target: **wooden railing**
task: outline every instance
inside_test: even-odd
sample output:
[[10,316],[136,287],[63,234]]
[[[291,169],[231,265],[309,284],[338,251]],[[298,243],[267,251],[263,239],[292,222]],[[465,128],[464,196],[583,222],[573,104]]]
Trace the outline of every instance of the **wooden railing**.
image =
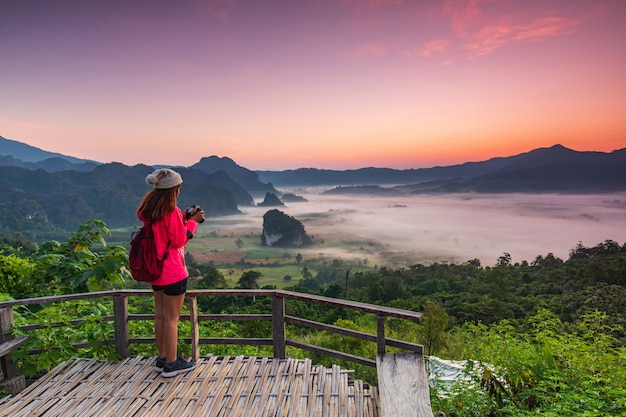
[[[273,356],[277,358],[286,358],[286,346],[288,346],[361,364],[376,367],[376,359],[362,357],[286,338],[286,324],[325,331],[376,343],[378,355],[385,354],[388,346],[423,355],[423,345],[385,337],[385,323],[388,318],[395,318],[417,322],[422,319],[422,313],[346,300],[281,290],[189,290],[186,295],[190,314],[181,316],[181,320],[189,320],[191,327],[191,337],[183,340],[191,344],[192,359],[197,360],[200,356],[200,346],[206,344],[267,345],[273,346]],[[114,315],[104,318],[114,322],[115,336],[114,340],[103,341],[103,343],[114,344],[118,353],[123,357],[130,356],[130,345],[134,343],[154,343],[154,338],[132,338],[129,331],[129,320],[154,320],[154,314],[130,314],[128,307],[129,297],[145,297],[153,295],[151,290],[118,290],[14,300],[0,303],[0,309],[9,307],[33,305],[99,298],[112,298]],[[377,315],[377,334],[370,334],[314,321],[285,314],[285,300],[294,300]],[[271,297],[271,314],[200,314],[198,310],[198,296]],[[224,321],[255,320],[272,321],[272,336],[265,338],[208,338],[200,336],[200,322],[205,320]],[[23,327],[25,331],[35,330],[42,326],[35,324]],[[80,319],[75,319],[72,324],[80,323]]]

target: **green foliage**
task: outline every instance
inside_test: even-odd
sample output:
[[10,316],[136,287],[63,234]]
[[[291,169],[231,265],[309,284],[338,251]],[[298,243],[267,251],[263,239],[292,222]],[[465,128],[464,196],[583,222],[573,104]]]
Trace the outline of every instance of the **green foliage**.
[[36,244],[28,239],[22,232],[14,232],[12,233],[3,235],[0,239],[0,253],[8,255],[9,254],[15,254],[22,257],[31,255],[36,252],[37,248]]
[[0,293],[5,293],[9,294],[14,298],[19,298],[33,296],[37,294],[39,287],[38,283],[32,280],[26,278],[31,276],[34,270],[34,265],[26,259],[19,258],[13,254],[8,256],[0,255]]
[[216,268],[209,265],[203,265],[193,262],[187,264],[188,270],[189,271],[190,289],[197,288],[205,289],[220,288],[226,288],[227,284],[224,275]]
[[607,316],[598,312],[586,316],[574,326],[567,326],[554,314],[546,310],[541,310],[526,321],[529,333],[523,333],[506,321],[489,326],[468,323],[458,330],[453,337],[457,356],[474,359],[470,366],[478,364],[488,364],[472,384],[453,387],[444,392],[436,392],[432,397],[433,409],[460,416],[479,415],[502,416],[522,416],[538,415],[553,416],[572,415],[591,416],[624,415],[626,411],[626,349],[618,346],[605,322]]
[[[626,411],[626,331],[626,248],[608,240],[592,249],[578,245],[566,262],[549,254],[530,263],[511,264],[510,254],[504,253],[493,268],[483,268],[477,259],[460,265],[441,263],[352,273],[349,284],[349,299],[424,312],[424,321],[417,323],[388,319],[386,337],[424,344],[427,355],[469,360],[467,370],[472,379],[432,391],[433,409],[454,416],[497,416],[624,415]],[[0,254],[0,299],[17,298],[97,290],[118,287],[128,275],[126,251],[120,246],[107,246],[103,236],[109,232],[102,222],[95,220],[85,224],[63,244],[53,241],[40,245],[36,253],[28,258],[18,251]],[[23,372],[30,376],[43,372],[73,355],[115,358],[114,347],[103,342],[113,338],[113,324],[104,320],[113,307],[93,301],[83,301],[16,309],[16,334],[23,334],[19,327],[38,322],[43,328],[27,332],[30,338],[16,356]],[[375,335],[376,317],[289,299],[286,305],[286,314]],[[346,296],[345,275],[352,267],[345,260],[324,261],[314,278],[306,260],[302,266],[302,278],[296,290],[340,298]],[[344,336],[287,325],[287,338],[369,358],[376,358],[376,344]],[[268,297],[199,297],[200,311],[214,313],[269,313],[271,304]],[[201,322],[201,337],[271,337],[270,322],[214,322]],[[211,265],[196,264],[189,255],[190,288],[226,288],[224,276]],[[375,384],[375,369],[288,347],[289,356],[310,358],[316,363],[326,366],[336,364],[356,370],[356,376]],[[203,345],[201,354],[228,355],[272,355],[271,346]],[[152,321],[129,321],[131,337],[154,337]],[[151,314],[154,310],[150,297],[132,297],[129,308],[132,313]],[[260,271],[244,271],[237,284],[239,288],[259,288]],[[188,321],[180,324],[180,353],[189,354],[189,345],[181,341],[191,333]],[[131,354],[155,355],[154,344],[131,344]]]
[[237,287],[243,289],[259,289],[259,285],[258,281],[261,276],[260,272],[252,270],[244,272],[240,278],[237,283]]
[[[66,244],[50,241],[40,245],[36,253],[27,258],[20,258],[13,254],[0,256],[0,293],[5,293],[14,299],[109,289],[123,283],[128,274],[126,267],[128,261],[126,250],[120,246],[107,246],[103,236],[108,230],[102,221],[92,220],[79,227]],[[51,369],[55,365],[73,356],[94,356],[111,359],[116,357],[115,349],[103,342],[113,338],[113,324],[102,319],[111,313],[111,307],[92,301],[82,301],[36,306],[30,310],[25,308],[16,310],[15,334],[25,334],[19,327],[31,323],[41,324],[42,328],[28,332],[29,338],[15,356],[23,373],[29,377]],[[73,325],[68,322],[69,318],[77,319],[79,324]],[[40,352],[33,356],[32,351]]]
[[[376,271],[355,272],[350,279],[350,298],[367,303],[396,305],[401,308],[422,309],[428,299],[436,301],[450,317],[450,325],[468,322],[490,324],[505,320],[520,323],[537,312],[540,307],[556,312],[565,322],[575,322],[585,315],[596,310],[606,313],[608,323],[613,325],[612,333],[622,344],[626,344],[626,334],[623,330],[626,325],[626,244],[621,246],[610,240],[591,248],[586,248],[579,245],[566,262],[549,254],[544,257],[540,256],[531,263],[511,264],[510,256],[507,252],[500,257],[496,266],[483,268],[477,259],[463,264],[434,263],[430,265],[413,264],[408,268],[393,270],[383,267]],[[314,291],[324,291],[319,282],[317,288],[304,279],[300,285]]]
[[51,224],[44,208],[46,205],[28,198],[22,193],[17,193],[12,196],[11,201],[0,202],[0,231],[4,234],[16,236],[16,234],[35,239],[40,233],[53,231],[55,227]]
[[54,241],[47,242],[41,245],[34,259],[35,267],[33,276],[37,282],[46,282],[49,291],[41,287],[41,294],[75,293],[110,289],[114,289],[116,285],[121,285],[130,276],[126,266],[128,262],[128,257],[125,248],[120,246],[107,246],[103,236],[109,231],[101,220],[90,220],[78,228],[77,232],[70,237],[67,243],[62,244]]
[[[31,378],[40,373],[49,371],[54,366],[74,356],[114,359],[118,357],[113,346],[106,345],[105,341],[113,338],[114,329],[112,323],[103,320],[104,316],[112,314],[112,307],[105,305],[93,300],[82,300],[80,301],[71,301],[50,305],[38,311],[31,311],[24,308],[15,314],[15,321],[14,334],[19,336],[27,334],[20,327],[30,323],[38,323],[41,327],[28,333],[29,338],[13,357],[18,363],[23,374]],[[76,318],[80,321],[76,324],[70,323],[69,318]],[[74,347],[81,342],[86,347]],[[33,350],[39,352],[35,355],[31,354]]]
[[21,252],[15,252],[9,255],[0,255],[0,292],[5,292],[17,299],[41,296],[93,291],[120,287],[130,275],[126,267],[128,260],[126,249],[121,246],[108,246],[103,238],[109,231],[101,220],[91,220],[82,225],[64,244],[53,240],[40,245],[35,253],[27,257],[20,256]]
[[[287,337],[297,339],[309,344],[370,359],[375,360],[377,347],[375,343],[356,338],[323,331],[303,331],[299,329],[287,328]],[[304,352],[294,349],[289,349],[290,356],[311,358],[314,363],[329,367],[336,364],[346,369],[354,369],[356,377],[372,384],[376,384],[376,369],[371,367],[337,359],[329,356],[314,353]],[[361,315],[355,315],[349,318],[338,318],[330,323],[335,326],[360,332],[372,334],[376,334],[376,323],[375,318]],[[335,308],[326,311],[326,317],[333,317],[338,312]],[[330,321],[321,319],[320,321],[327,323]]]
[[[89,172],[80,172],[69,170],[50,172],[6,166],[0,166],[0,172],[5,180],[3,184],[3,193],[8,196],[10,201],[0,202],[0,232],[21,232],[37,242],[49,239],[63,240],[59,235],[75,229],[89,219],[100,218],[113,227],[125,227],[136,223],[136,206],[147,190],[144,178],[154,169],[141,164],[131,167],[116,163],[99,165]],[[180,207],[198,204],[205,210],[208,216],[232,214],[239,212],[231,181],[223,181],[224,174],[209,174],[201,170],[179,167],[177,169],[185,180],[185,191],[179,198]],[[242,190],[246,198],[251,199],[250,195]]]
[[420,339],[424,347],[426,355],[432,355],[436,354],[446,346],[447,340],[446,331],[450,322],[450,318],[440,305],[436,302],[431,300],[427,300],[424,309],[424,317],[419,330]]

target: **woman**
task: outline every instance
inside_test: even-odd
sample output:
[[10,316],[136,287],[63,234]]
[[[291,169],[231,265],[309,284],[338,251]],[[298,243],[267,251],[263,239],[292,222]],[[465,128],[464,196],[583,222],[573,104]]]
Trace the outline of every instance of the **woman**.
[[185,219],[181,210],[177,206],[177,200],[183,180],[180,174],[171,169],[158,169],[146,177],[146,183],[155,186],[143,198],[137,210],[138,219],[145,223],[152,222],[156,248],[159,257],[165,255],[162,276],[151,282],[154,293],[155,307],[155,335],[158,354],[156,369],[165,377],[171,377],[188,371],[195,366],[195,362],[189,362],[177,356],[178,332],[178,323],[187,287],[188,272],[184,261],[184,246],[197,230],[199,222],[203,221],[205,212],[199,208]]

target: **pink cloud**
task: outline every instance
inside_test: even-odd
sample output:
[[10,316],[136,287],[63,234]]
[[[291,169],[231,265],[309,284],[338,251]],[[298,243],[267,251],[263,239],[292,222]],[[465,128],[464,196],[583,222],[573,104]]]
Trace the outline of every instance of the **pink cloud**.
[[538,41],[550,37],[571,34],[574,26],[578,25],[581,21],[555,17],[546,17],[544,18],[539,18],[527,24],[517,25],[510,25],[502,24],[483,27],[472,36],[473,42],[466,44],[465,49],[469,51],[470,57],[484,56],[497,49],[513,43]]
[[424,57],[424,58],[433,56],[435,54],[440,54],[445,52],[447,48],[449,42],[443,39],[431,40],[433,41],[425,42],[421,47],[411,50],[405,51],[404,55],[408,57],[413,57],[415,56]]
[[527,25],[517,27],[518,31],[516,35],[516,40],[535,39],[551,36],[556,36],[569,34],[573,33],[573,27],[579,24],[581,21],[555,17],[547,17],[545,18],[541,18]]
[[373,42],[365,45],[357,46],[354,51],[354,55],[359,56],[386,56],[388,49],[386,45],[380,42]]
[[493,8],[480,7],[488,4],[501,6],[506,4],[492,0],[444,0],[442,12],[450,19],[450,25],[453,32],[460,41],[467,42],[462,49],[467,50],[469,58],[487,55],[497,49],[514,43],[538,41],[550,37],[570,34],[574,32],[574,28],[582,22],[580,20],[549,16],[541,16],[535,17],[519,15],[519,9],[515,8],[505,12],[501,7],[497,13]]
[[488,0],[444,0],[443,5],[443,11],[444,15],[449,16],[451,21],[451,25],[454,32],[458,36],[464,36],[466,33],[468,25],[473,23],[482,16],[482,14],[479,8],[480,4],[484,3]]

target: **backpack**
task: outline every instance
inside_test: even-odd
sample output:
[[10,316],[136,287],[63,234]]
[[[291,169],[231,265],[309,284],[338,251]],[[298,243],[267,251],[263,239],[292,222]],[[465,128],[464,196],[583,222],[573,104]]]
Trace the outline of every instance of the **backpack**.
[[130,271],[132,276],[136,281],[149,282],[155,280],[161,276],[163,268],[163,262],[167,254],[167,249],[165,256],[160,260],[156,250],[154,235],[152,228],[152,223],[147,223],[136,232],[132,232],[130,245],[129,256]]

